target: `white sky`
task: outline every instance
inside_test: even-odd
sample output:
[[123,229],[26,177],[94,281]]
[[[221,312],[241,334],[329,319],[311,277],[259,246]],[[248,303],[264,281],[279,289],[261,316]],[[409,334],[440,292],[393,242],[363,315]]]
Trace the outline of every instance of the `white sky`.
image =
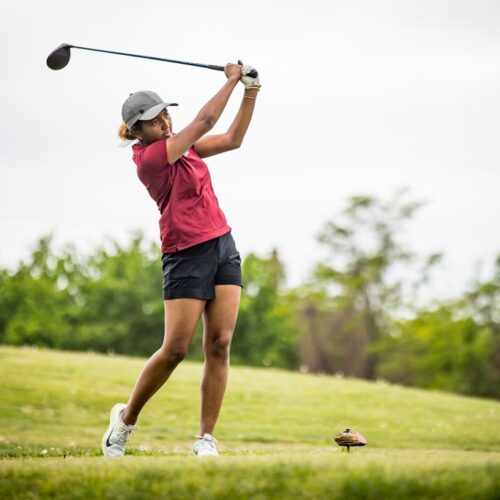
[[[29,1],[17,0],[0,6],[0,95],[2,152],[0,166],[0,266],[14,267],[30,250],[38,237],[53,231],[57,245],[74,242],[86,253],[110,235],[125,243],[132,229],[141,228],[151,240],[158,241],[158,210],[137,178],[129,149],[119,148],[116,135],[122,102],[132,91],[148,89],[182,105],[172,111],[176,131],[187,123],[225,81],[221,72],[76,50],[68,66],[59,72],[47,69],[46,55],[63,43],[221,65],[239,59],[258,68],[263,86],[249,131],[241,149],[207,160],[214,187],[243,257],[252,251],[262,254],[277,246],[285,263],[290,286],[303,282],[323,252],[314,237],[323,225],[354,193],[388,197],[401,186],[410,187],[412,196],[429,202],[409,227],[408,244],[421,253],[443,251],[447,256],[430,289],[435,296],[454,296],[470,281],[480,259],[488,269],[500,246],[500,141],[500,2],[481,0],[455,0],[227,1]],[[243,92],[238,88],[214,131],[223,131],[231,122]]]

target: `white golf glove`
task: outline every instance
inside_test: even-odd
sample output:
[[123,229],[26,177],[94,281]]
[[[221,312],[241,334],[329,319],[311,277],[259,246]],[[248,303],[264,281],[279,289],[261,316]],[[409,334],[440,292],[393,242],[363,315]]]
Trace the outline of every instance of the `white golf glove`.
[[259,76],[255,77],[247,76],[249,75],[247,74],[256,69],[249,65],[243,65],[241,74],[242,74],[240,80],[244,85],[246,89],[251,88],[260,88],[261,86],[259,78]]

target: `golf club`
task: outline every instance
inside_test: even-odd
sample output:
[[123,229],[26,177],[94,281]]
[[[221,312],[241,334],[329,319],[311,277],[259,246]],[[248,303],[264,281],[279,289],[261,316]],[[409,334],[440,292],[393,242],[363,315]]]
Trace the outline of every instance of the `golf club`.
[[[62,44],[51,52],[47,58],[47,63],[48,67],[54,70],[58,70],[64,68],[69,62],[71,55],[70,49],[72,48],[113,54],[139,58],[155,60],[193,66],[205,68],[220,71],[224,71],[224,66],[210,65],[176,60],[157,57],[134,54],[114,51],[71,45],[69,44]],[[258,72],[254,70],[247,75],[253,78],[258,77]]]

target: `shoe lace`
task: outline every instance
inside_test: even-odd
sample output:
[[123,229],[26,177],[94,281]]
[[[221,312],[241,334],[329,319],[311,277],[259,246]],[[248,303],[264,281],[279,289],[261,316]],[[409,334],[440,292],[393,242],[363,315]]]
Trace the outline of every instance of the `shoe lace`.
[[133,425],[125,425],[119,427],[113,439],[113,441],[117,444],[124,445],[128,440],[131,435],[134,431],[139,429],[139,426]]
[[204,436],[200,435],[195,435],[194,437],[203,441],[204,442],[213,446],[214,445],[218,442],[216,438],[212,436],[208,436],[208,438],[205,434]]

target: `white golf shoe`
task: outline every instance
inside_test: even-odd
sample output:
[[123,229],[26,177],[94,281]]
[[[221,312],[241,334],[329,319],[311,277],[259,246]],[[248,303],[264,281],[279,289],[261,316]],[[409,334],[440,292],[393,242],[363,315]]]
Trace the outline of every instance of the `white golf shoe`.
[[125,453],[125,447],[128,440],[133,431],[137,430],[139,427],[135,425],[128,425],[124,423],[121,417],[122,411],[126,408],[126,404],[120,403],[114,405],[110,413],[110,423],[102,439],[102,449],[105,456],[110,457],[123,457]]
[[196,435],[197,440],[193,446],[193,450],[196,455],[200,457],[215,456],[219,456],[219,454],[216,447],[217,441],[212,435],[206,433],[202,436]]

